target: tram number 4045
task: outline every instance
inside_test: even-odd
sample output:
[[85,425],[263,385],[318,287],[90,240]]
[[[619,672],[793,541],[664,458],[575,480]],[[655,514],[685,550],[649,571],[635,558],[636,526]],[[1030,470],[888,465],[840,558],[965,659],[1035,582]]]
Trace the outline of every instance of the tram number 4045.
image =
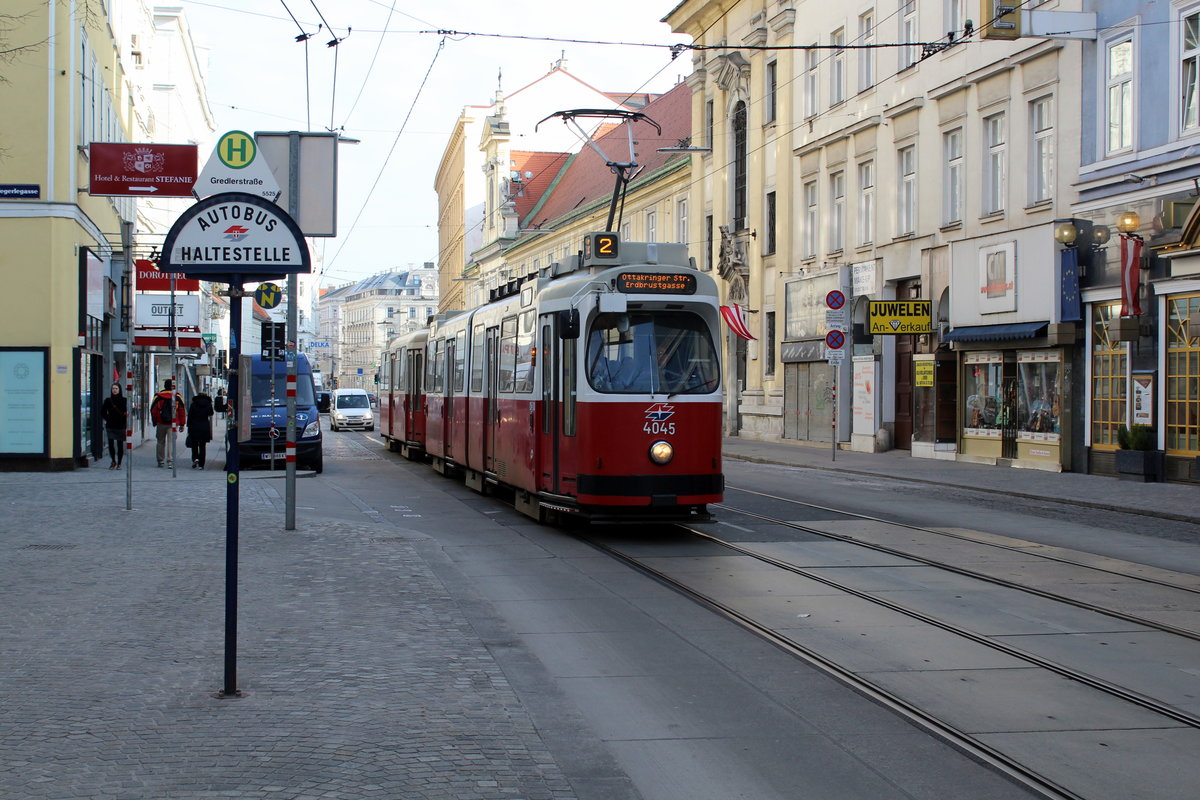
[[676,426],[674,422],[669,422],[647,421],[643,426],[643,432],[654,435],[674,435],[676,432]]

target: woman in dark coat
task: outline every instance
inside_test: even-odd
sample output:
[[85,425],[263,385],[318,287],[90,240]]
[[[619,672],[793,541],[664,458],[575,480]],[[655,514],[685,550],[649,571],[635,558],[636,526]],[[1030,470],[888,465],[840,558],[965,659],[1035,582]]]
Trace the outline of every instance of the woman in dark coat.
[[211,398],[206,393],[199,393],[193,398],[187,414],[187,421],[188,433],[186,443],[192,450],[192,469],[201,469],[205,467],[207,443],[212,440],[212,418],[214,410]]
[[101,405],[100,414],[105,426],[111,462],[109,469],[121,469],[125,447],[125,436],[127,428],[127,401],[121,392],[121,385],[115,382],[111,385],[110,396],[106,398]]

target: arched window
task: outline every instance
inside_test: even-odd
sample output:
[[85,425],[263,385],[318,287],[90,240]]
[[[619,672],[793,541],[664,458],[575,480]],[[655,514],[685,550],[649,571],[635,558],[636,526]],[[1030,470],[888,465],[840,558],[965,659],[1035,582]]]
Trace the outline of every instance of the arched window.
[[747,228],[747,113],[745,101],[738,101],[734,108],[733,119],[734,163],[733,192],[734,230],[743,230]]

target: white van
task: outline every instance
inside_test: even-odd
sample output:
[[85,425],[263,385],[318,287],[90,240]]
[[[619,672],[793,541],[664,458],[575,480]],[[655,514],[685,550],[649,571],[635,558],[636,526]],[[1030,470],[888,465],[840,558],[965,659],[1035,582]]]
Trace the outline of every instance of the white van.
[[346,429],[374,430],[374,417],[368,394],[364,389],[350,388],[334,390],[331,400],[330,409],[330,427],[335,431]]

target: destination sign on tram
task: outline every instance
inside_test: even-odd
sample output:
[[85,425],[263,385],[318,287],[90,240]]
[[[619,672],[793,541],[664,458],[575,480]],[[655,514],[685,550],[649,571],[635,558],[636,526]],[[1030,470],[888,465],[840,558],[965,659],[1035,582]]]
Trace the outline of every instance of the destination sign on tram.
[[694,294],[697,288],[695,275],[682,272],[667,273],[651,272],[621,272],[616,279],[616,288],[618,292],[627,293],[680,294]]

